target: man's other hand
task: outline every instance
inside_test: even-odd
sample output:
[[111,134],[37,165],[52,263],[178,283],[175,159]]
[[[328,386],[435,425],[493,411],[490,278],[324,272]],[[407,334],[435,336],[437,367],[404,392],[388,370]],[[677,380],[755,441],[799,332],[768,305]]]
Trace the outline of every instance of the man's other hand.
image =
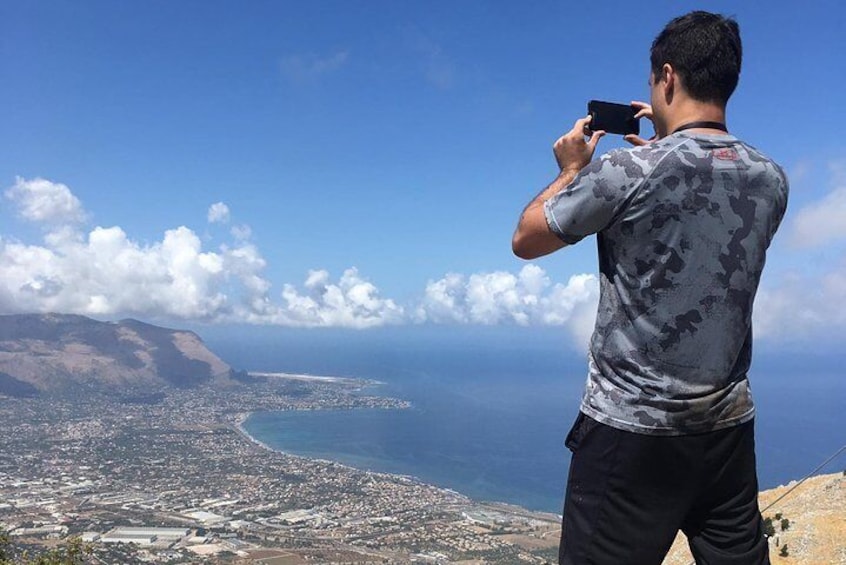
[[591,120],[591,115],[576,121],[573,128],[554,143],[553,150],[556,160],[561,171],[569,171],[577,173],[591,161],[597,144],[600,138],[605,135],[605,131],[596,131],[591,134],[589,140],[585,140],[587,128]]
[[[653,114],[651,105],[644,102],[637,101],[633,101],[629,104],[638,110],[634,117],[638,119],[643,117],[653,121]],[[649,139],[644,139],[637,135],[633,134],[624,136],[624,140],[635,146],[641,146],[649,144],[657,139],[657,135],[655,135]]]

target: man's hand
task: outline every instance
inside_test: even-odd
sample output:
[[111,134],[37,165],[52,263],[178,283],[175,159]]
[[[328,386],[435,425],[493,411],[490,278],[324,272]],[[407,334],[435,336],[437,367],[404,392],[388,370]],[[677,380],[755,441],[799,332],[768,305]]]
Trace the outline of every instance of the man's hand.
[[[596,131],[591,134],[585,133],[590,131],[587,127],[591,120],[591,115],[577,120],[573,128],[554,143],[553,150],[556,160],[561,171],[571,171],[576,173],[589,164],[595,151],[596,146],[600,138],[605,135],[605,131]],[[585,135],[590,135],[590,139],[585,142]]]
[[[652,121],[653,119],[653,114],[651,105],[638,101],[632,101],[631,106],[640,110],[633,116],[637,119],[644,117]],[[657,139],[657,134],[648,140],[640,137],[634,134],[631,134],[624,136],[624,141],[625,140],[635,146],[641,146],[649,144]]]

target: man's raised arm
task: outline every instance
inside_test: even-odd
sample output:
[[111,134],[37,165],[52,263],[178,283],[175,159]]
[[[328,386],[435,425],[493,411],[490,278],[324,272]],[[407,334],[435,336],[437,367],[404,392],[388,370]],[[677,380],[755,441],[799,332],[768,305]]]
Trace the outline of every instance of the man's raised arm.
[[553,151],[561,172],[558,177],[529,203],[523,211],[512,239],[512,249],[515,255],[523,259],[533,259],[553,252],[565,246],[564,242],[550,230],[545,217],[544,204],[547,200],[566,188],[574,179],[581,169],[590,163],[598,141],[605,133],[604,131],[593,132],[589,140],[585,141],[585,132],[591,118],[588,116],[576,121],[573,129],[558,139],[553,146]]

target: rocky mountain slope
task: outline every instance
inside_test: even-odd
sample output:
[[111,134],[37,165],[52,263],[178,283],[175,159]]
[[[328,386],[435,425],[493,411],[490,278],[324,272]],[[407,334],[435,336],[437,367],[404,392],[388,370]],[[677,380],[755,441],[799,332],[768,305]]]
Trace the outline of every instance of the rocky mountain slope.
[[83,316],[54,314],[0,315],[0,394],[23,396],[47,392],[51,393],[68,392],[86,387],[141,388],[162,386],[191,387],[212,382],[227,383],[233,373],[231,368],[207,348],[195,333],[159,327],[130,319],[114,322],[100,322]]
[[[764,511],[765,525],[770,535],[770,559],[774,565],[846,565],[846,476],[842,472],[811,477],[783,499]],[[684,535],[680,533],[663,565],[688,565],[693,563]],[[763,511],[795,484],[793,483],[762,492],[759,497],[759,504]]]

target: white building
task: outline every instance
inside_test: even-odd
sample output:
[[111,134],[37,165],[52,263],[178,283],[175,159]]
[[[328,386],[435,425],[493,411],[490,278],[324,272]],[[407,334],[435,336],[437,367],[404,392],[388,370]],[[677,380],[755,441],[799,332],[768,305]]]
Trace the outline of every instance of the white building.
[[190,534],[190,529],[184,528],[129,527],[118,527],[103,535],[99,541],[103,543],[134,543],[140,546],[149,546],[154,545],[167,547],[180,540]]

